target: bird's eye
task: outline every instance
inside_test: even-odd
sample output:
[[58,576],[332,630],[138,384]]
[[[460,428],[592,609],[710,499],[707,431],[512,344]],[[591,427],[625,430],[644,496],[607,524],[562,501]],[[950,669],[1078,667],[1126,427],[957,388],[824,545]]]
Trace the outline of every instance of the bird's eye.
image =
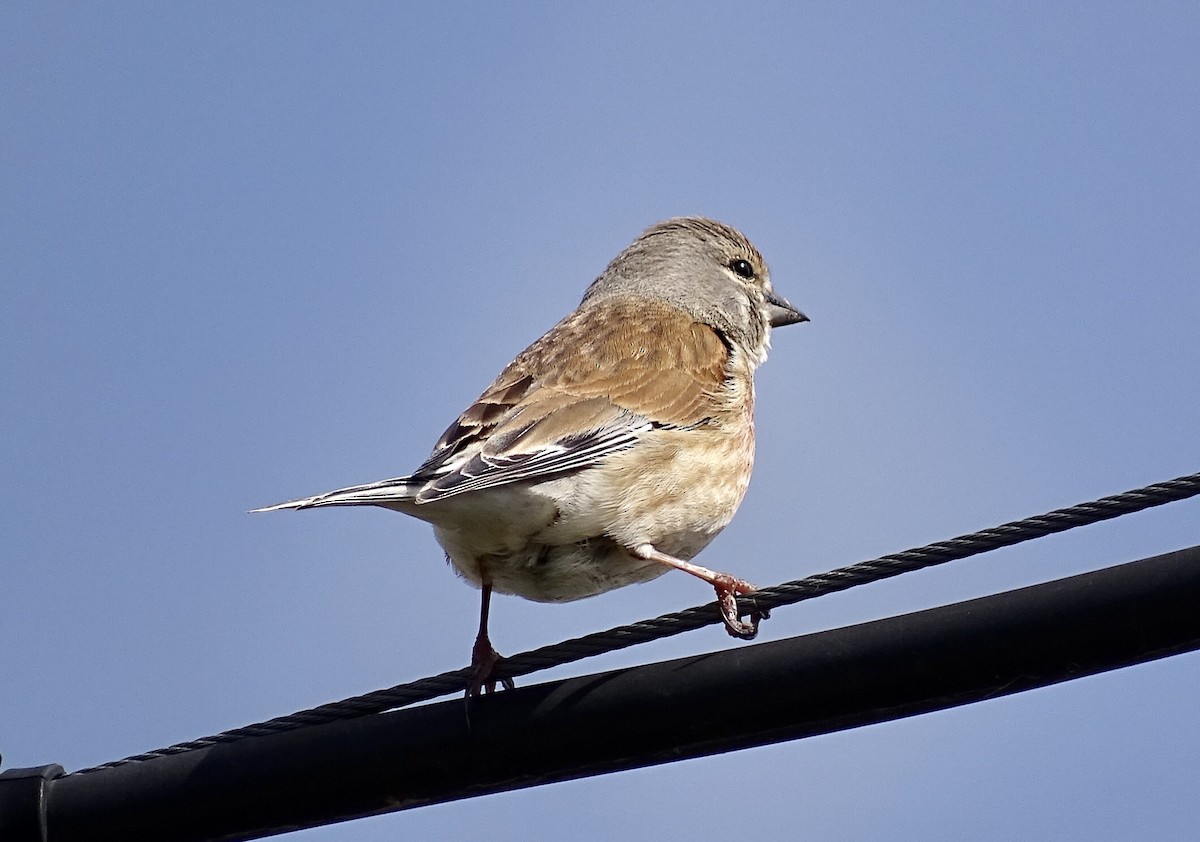
[[745,279],[752,279],[755,273],[751,264],[747,261],[743,259],[736,259],[729,264],[730,267],[736,274]]

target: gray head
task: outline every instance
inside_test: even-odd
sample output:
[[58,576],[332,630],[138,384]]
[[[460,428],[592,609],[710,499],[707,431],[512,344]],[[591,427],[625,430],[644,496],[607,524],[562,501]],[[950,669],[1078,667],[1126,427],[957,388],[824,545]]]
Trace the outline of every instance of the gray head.
[[653,225],[612,261],[585,293],[583,304],[613,295],[644,297],[670,303],[715,329],[761,363],[768,349],[770,328],[807,321],[806,316],[773,291],[769,271],[761,254],[741,232],[719,222],[701,217],[678,217]]

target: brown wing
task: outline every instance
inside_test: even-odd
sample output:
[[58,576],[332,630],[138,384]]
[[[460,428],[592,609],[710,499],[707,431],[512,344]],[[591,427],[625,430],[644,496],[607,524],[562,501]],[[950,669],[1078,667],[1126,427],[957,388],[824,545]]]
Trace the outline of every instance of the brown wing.
[[695,322],[683,312],[662,302],[624,300],[596,302],[574,313],[519,355],[471,407],[445,432],[431,456],[412,476],[432,481],[417,499],[420,503],[463,492],[580,469],[636,444],[639,434],[655,427],[688,427],[710,418],[725,379],[730,350],[712,328]]

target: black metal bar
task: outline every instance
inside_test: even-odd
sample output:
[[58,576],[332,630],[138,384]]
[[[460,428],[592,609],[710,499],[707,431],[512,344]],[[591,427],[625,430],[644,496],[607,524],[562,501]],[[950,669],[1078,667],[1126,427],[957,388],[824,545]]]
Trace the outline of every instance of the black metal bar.
[[49,782],[63,775],[65,770],[56,764],[39,767],[10,769],[0,774],[0,840],[29,840],[33,842],[45,842],[47,835],[46,821],[47,817],[46,796]]
[[469,723],[461,700],[335,722],[46,781],[46,823],[50,842],[121,840],[241,840],[402,809],[815,735],[992,698],[1200,648],[1200,546],[985,598],[796,638],[522,688],[472,701]]

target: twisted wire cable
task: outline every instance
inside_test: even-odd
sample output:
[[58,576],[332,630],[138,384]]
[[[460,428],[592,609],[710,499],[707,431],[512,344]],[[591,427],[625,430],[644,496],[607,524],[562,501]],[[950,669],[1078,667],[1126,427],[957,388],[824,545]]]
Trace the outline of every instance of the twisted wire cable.
[[[743,613],[773,609],[1053,534],[1200,495],[1200,472],[1038,515],[773,586],[738,599]],[[81,770],[76,775],[190,751],[232,741],[288,731],[307,726],[378,713],[451,694],[462,693],[471,677],[471,668],[463,668],[264,721]],[[723,622],[716,602],[691,608],[534,649],[505,659],[503,673],[512,678]]]

